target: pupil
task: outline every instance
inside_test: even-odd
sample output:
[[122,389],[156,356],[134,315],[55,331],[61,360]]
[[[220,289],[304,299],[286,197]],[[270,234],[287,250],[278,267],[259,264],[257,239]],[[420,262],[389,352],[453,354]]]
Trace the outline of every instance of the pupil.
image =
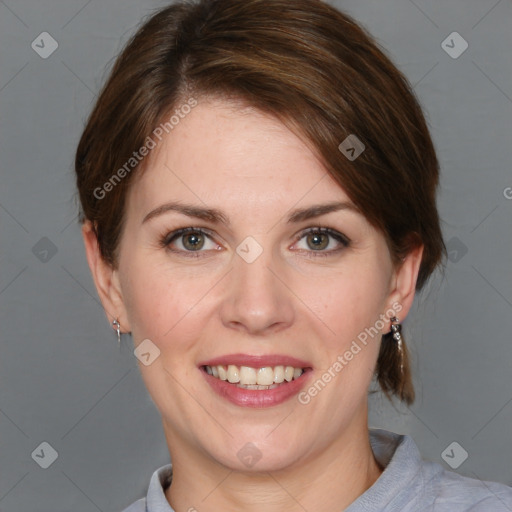
[[310,247],[316,250],[325,248],[328,244],[328,242],[327,238],[325,234],[314,234],[310,236],[309,240],[313,245],[310,244]]
[[201,248],[204,242],[201,235],[194,234],[190,234],[185,237],[185,241],[184,245],[188,248],[194,250]]

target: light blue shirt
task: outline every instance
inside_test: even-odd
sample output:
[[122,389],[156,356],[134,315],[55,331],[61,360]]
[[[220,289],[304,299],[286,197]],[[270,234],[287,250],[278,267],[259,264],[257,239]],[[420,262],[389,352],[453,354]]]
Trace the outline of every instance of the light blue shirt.
[[[385,469],[375,483],[352,503],[344,512],[512,512],[512,488],[504,484],[465,477],[454,472],[445,470],[440,464],[423,460],[415,443],[410,436],[398,434],[381,429],[369,428],[370,441],[375,457]],[[151,477],[147,497],[137,501],[122,512],[175,512],[166,499],[164,492],[171,480],[171,463],[155,471]]]

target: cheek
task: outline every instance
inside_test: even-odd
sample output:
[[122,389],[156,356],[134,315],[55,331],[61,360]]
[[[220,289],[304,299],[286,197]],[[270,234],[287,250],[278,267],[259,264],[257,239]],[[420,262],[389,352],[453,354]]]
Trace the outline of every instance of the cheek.
[[185,340],[190,339],[193,334],[194,329],[200,331],[201,327],[197,319],[208,303],[208,291],[216,284],[213,279],[203,278],[199,279],[191,272],[178,272],[158,263],[149,264],[150,258],[142,256],[133,260],[130,265],[125,268],[126,284],[123,288],[125,296],[125,302],[132,327],[133,338],[136,344],[146,338],[150,339],[163,351],[171,343],[175,349],[179,340],[181,346]]
[[388,291],[385,272],[380,272],[377,266],[352,265],[346,272],[331,275],[328,279],[317,280],[313,286],[311,282],[303,282],[297,295],[308,298],[304,301],[326,327],[331,336],[322,339],[326,343],[328,339],[331,350],[338,350],[351,343],[360,334],[375,324],[384,310],[384,306]]

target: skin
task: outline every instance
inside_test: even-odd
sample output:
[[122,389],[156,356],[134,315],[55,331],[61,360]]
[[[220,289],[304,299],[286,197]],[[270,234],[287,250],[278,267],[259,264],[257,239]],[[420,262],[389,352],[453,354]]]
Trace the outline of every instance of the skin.
[[[367,394],[379,351],[380,333],[390,332],[389,319],[375,337],[307,404],[299,403],[296,396],[279,405],[265,408],[251,408],[234,405],[213,392],[198,367],[199,362],[226,354],[285,354],[311,362],[310,384],[322,376],[366,327],[371,327],[395,302],[401,305],[400,320],[404,320],[412,304],[423,247],[415,248],[396,269],[383,236],[359,213],[344,209],[291,225],[285,221],[291,210],[334,201],[351,202],[345,192],[329,175],[305,143],[276,119],[251,108],[217,99],[202,99],[153,152],[147,170],[129,192],[117,271],[102,261],[90,223],[83,224],[83,234],[88,262],[109,322],[118,317],[123,332],[131,332],[136,347],[148,337],[161,352],[151,365],[138,364],[149,393],[160,412],[173,466],[173,482],[165,494],[175,511],[262,510],[269,512],[314,510],[318,512],[343,510],[375,482],[382,472],[371,451],[367,423]],[[168,201],[179,201],[221,210],[230,220],[229,226],[186,216],[173,210],[142,223],[147,213]],[[178,237],[171,246],[177,253],[160,246],[158,241],[174,230],[186,227],[210,229],[212,238],[206,237],[198,258],[190,257],[190,237]],[[348,248],[326,235],[321,250],[302,231],[321,226],[335,230],[351,239]],[[253,263],[248,263],[235,252],[238,245],[250,235],[264,250]],[[261,459],[249,469],[236,454],[249,441],[261,452]]]

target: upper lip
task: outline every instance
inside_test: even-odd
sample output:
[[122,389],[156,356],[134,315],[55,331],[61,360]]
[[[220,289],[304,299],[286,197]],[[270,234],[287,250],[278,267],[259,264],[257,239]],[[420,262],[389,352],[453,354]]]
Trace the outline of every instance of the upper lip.
[[279,354],[259,355],[238,354],[222,355],[199,363],[199,366],[217,366],[221,365],[225,366],[229,365],[244,366],[255,368],[272,367],[280,365],[285,366],[291,366],[295,368],[311,368],[311,364],[303,360],[293,357]]

